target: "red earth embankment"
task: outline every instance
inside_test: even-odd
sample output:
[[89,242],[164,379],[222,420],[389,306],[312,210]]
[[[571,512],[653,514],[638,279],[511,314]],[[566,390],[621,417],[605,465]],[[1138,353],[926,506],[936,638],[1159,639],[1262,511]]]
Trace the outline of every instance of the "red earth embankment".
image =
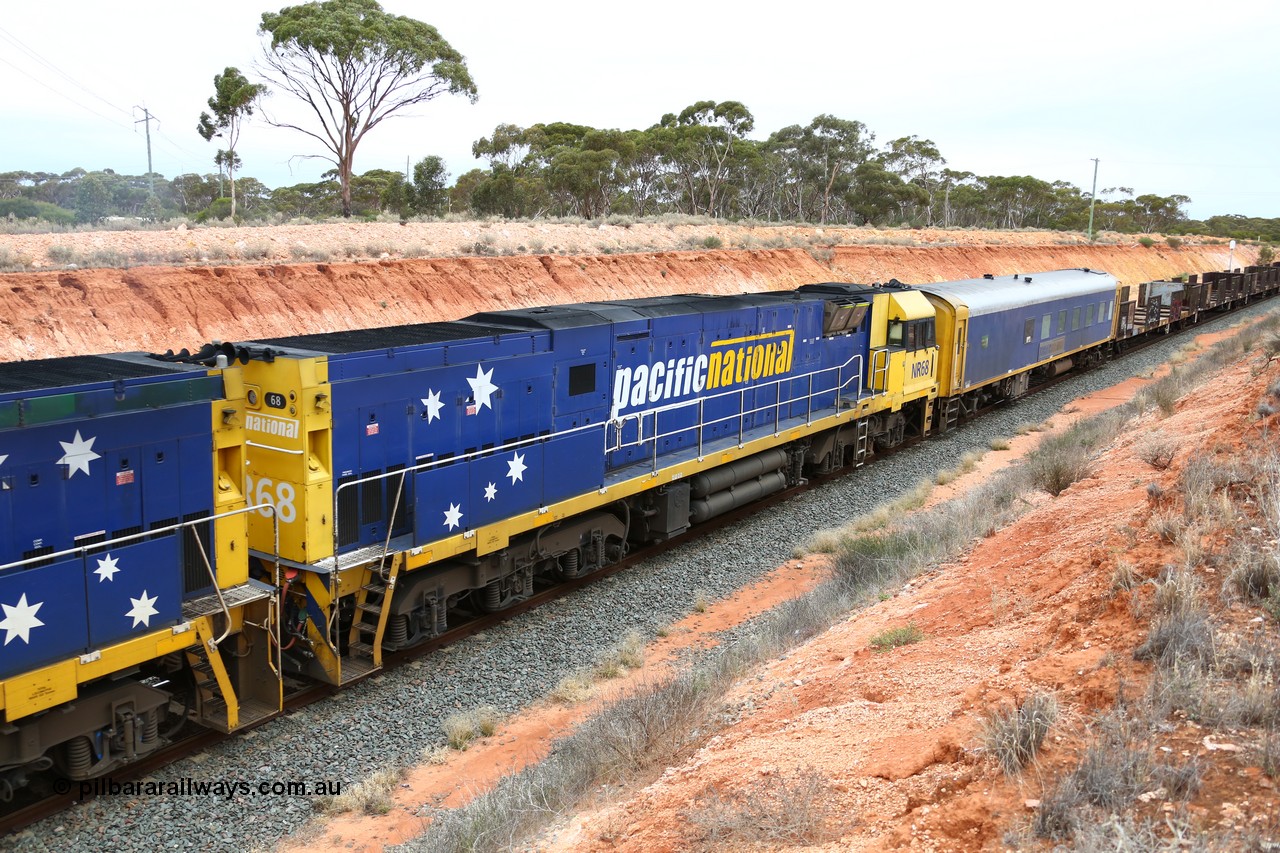
[[[686,293],[728,294],[790,288],[814,281],[875,282],[896,278],[907,283],[1077,267],[1107,270],[1129,284],[1228,266],[1227,247],[1214,244],[1146,248],[1134,245],[1047,245],[837,246],[827,250],[768,249],[620,254],[471,257],[331,263],[82,269],[0,275],[0,360],[7,361],[122,350],[161,351],[196,346],[209,340],[251,340],[298,333],[342,330],[454,319],[479,311],[594,300]],[[1253,262],[1252,249],[1236,249],[1235,265]]]

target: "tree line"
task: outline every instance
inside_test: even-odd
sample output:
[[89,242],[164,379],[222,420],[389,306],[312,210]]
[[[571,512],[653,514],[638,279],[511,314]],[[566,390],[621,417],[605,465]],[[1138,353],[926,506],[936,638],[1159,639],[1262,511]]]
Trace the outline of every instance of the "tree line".
[[[113,217],[259,220],[268,217],[397,216],[502,216],[507,218],[649,216],[673,213],[722,219],[850,225],[1086,230],[1092,214],[1095,229],[1137,233],[1205,233],[1280,240],[1280,220],[1218,215],[1202,223],[1187,220],[1185,195],[1136,194],[1128,187],[1104,189],[1096,199],[1070,183],[1027,176],[980,175],[951,167],[934,142],[911,134],[880,145],[863,122],[825,114],[754,139],[755,118],[742,101],[698,101],[642,130],[602,129],[562,121],[520,127],[503,123],[472,145],[472,154],[487,164],[451,179],[440,156],[423,156],[408,174],[382,168],[356,173],[353,160],[360,141],[385,120],[446,93],[476,100],[477,90],[463,57],[430,24],[385,12],[375,0],[315,0],[261,15],[261,81],[252,81],[233,66],[214,76],[214,92],[194,129],[205,141],[226,144],[212,158],[217,174],[121,175],[110,169],[55,174],[17,171],[0,174],[0,215],[43,218],[58,223],[90,223]],[[333,168],[316,182],[273,188],[244,173],[239,140],[267,93],[288,95],[307,107],[296,124],[261,117],[274,126],[293,129],[324,149]]]
[[[505,218],[655,216],[672,213],[736,220],[852,225],[1085,231],[1089,220],[1090,194],[1066,181],[1047,181],[1030,176],[985,176],[953,169],[932,141],[908,135],[877,147],[874,134],[860,122],[822,114],[805,126],[793,125],[759,140],[746,137],[755,122],[742,103],[706,101],[666,116],[647,130],[606,130],[560,122],[521,127],[504,124],[473,144],[473,155],[487,164],[451,179],[442,158],[426,155],[409,171],[374,169],[349,177],[350,213],[363,217],[501,216]],[[0,216],[35,217],[64,225],[121,217],[160,221],[181,218],[198,222],[233,217],[228,171],[165,177],[76,169],[61,174],[17,171],[0,173]],[[1094,209],[1094,229],[1134,233],[1205,234],[1280,242],[1280,220],[1221,214],[1198,222],[1185,216],[1185,195],[1135,194],[1129,187],[1100,190]],[[237,176],[235,218],[241,222],[342,216],[343,192],[336,168],[316,182],[270,188],[252,176]]]

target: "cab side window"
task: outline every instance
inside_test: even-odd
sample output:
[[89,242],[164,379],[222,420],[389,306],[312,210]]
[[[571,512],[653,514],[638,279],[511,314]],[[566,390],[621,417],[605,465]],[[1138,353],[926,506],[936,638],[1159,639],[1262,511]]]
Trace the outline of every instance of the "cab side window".
[[910,351],[918,350],[936,346],[936,325],[933,319],[909,321],[889,321],[887,341],[889,347],[902,347]]
[[900,321],[890,321],[888,325],[887,345],[893,347],[902,347],[904,344],[905,330],[905,324]]

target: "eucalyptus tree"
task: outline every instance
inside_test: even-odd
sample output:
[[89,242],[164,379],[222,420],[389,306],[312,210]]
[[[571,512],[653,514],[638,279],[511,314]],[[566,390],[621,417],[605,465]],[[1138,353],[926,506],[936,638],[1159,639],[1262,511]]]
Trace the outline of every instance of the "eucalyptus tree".
[[859,224],[880,224],[892,219],[892,214],[911,204],[921,201],[924,196],[924,189],[902,180],[899,175],[886,169],[881,159],[873,158],[858,165],[854,170],[851,187],[844,197],[850,212],[863,221]]
[[637,153],[635,142],[631,134],[618,130],[604,130],[562,123],[536,127],[541,132],[534,137],[534,148],[530,155],[546,163],[545,172],[548,190],[565,198],[577,214],[589,219],[609,215],[614,202],[625,192],[629,179],[629,168]]
[[406,185],[405,196],[407,212],[418,214],[441,215],[448,206],[448,171],[442,158],[436,155],[430,155],[417,162],[412,168],[412,180]]
[[627,212],[640,216],[656,213],[660,206],[663,175],[662,157],[657,142],[649,132],[644,130],[630,130],[625,132],[633,152],[629,168],[626,173],[626,183],[619,201],[625,201],[628,207]]
[[294,96],[309,108],[319,128],[274,119],[271,123],[296,130],[318,141],[332,156],[327,157],[336,167],[344,216],[351,216],[351,181],[355,151],[367,133],[391,116],[445,94],[461,94],[474,103],[478,93],[462,55],[443,38],[435,27],[411,18],[385,13],[377,0],[327,0],[283,8],[279,13],[263,13],[260,33],[269,37],[263,48],[264,74],[276,88]]
[[735,148],[754,127],[754,117],[742,103],[735,101],[716,102],[708,100],[694,103],[677,114],[666,114],[650,132],[679,186],[679,197],[690,214],[705,213],[712,216],[721,216],[723,205],[722,192],[731,172]]
[[211,112],[201,112],[196,130],[207,142],[216,137],[225,138],[227,145],[226,150],[219,150],[215,158],[215,164],[227,169],[231,192],[231,216],[236,216],[235,170],[242,163],[236,150],[243,125],[253,114],[255,105],[269,92],[264,84],[251,83],[236,67],[227,67],[223,73],[214,76],[215,94],[207,102]]
[[828,114],[818,115],[801,133],[799,148],[812,173],[816,174],[820,201],[818,205],[819,221],[825,224],[833,218],[835,200],[846,193],[852,185],[856,168],[867,162],[873,150],[871,145],[875,137],[862,122],[837,118]]
[[1179,194],[1163,197],[1153,194],[1143,194],[1134,199],[1135,211],[1135,222],[1137,229],[1145,233],[1156,231],[1166,231],[1172,226],[1186,220],[1186,214],[1182,211],[1183,206],[1190,203],[1191,199],[1187,196]]
[[886,168],[901,176],[904,180],[913,183],[925,191],[925,224],[932,226],[935,221],[934,212],[936,191],[943,182],[942,169],[947,163],[932,140],[919,139],[915,134],[890,141],[887,145],[883,157]]

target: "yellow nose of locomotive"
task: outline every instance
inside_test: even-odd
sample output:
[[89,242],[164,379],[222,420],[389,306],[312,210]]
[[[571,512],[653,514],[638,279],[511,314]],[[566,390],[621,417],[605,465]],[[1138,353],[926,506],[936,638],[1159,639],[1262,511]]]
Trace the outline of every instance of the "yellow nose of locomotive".
[[320,357],[291,358],[277,357],[271,361],[253,360],[244,367],[246,459],[244,486],[249,504],[258,508],[250,514],[249,530],[250,546],[257,551],[302,563],[313,563],[333,555],[333,488],[331,439],[332,427],[327,359]]

